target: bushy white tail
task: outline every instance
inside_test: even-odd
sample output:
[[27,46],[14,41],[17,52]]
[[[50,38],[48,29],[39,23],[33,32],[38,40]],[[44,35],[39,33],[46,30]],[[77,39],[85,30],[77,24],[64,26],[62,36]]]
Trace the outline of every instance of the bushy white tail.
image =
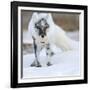
[[53,43],[57,46],[59,47],[64,51],[71,50],[78,49],[79,46],[77,42],[68,37],[62,28],[61,28],[56,25],[55,24],[53,28],[54,28],[51,32],[50,31],[48,35],[49,39],[49,42]]

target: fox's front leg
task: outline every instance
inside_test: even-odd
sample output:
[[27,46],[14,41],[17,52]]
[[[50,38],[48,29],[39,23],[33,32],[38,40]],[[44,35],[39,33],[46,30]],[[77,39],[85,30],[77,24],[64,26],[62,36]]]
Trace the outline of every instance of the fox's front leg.
[[38,46],[35,41],[36,40],[33,40],[34,44],[33,42],[34,49],[35,59],[33,63],[32,62],[31,66],[41,67],[41,65],[39,61],[39,58],[40,50]]
[[48,62],[47,60],[47,66],[51,66],[52,65],[51,62],[51,58],[54,54],[54,53],[51,49],[50,44],[47,44],[46,47],[46,54]]

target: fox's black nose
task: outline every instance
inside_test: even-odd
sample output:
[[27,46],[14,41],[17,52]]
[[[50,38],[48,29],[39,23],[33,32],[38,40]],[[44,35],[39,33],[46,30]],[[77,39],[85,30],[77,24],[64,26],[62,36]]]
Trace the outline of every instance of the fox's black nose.
[[44,38],[44,35],[41,35],[42,38]]

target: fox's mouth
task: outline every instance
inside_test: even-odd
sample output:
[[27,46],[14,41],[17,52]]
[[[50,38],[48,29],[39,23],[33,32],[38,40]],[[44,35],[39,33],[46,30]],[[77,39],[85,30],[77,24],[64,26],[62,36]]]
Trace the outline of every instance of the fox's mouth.
[[40,43],[44,43],[46,42],[42,42]]

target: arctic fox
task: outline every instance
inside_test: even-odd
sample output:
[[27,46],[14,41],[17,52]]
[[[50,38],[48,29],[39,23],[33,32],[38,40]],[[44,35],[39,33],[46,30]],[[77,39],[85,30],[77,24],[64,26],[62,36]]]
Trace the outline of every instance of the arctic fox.
[[32,17],[29,23],[28,30],[29,28],[29,33],[30,33],[33,39],[34,51],[36,60],[31,64],[31,66],[35,66],[40,67],[41,65],[39,61],[39,54],[41,49],[45,47],[46,49],[46,54],[48,58],[48,60],[47,65],[49,66],[51,65],[50,61],[50,57],[54,54],[53,53],[51,49],[51,46],[49,45],[53,44],[60,48],[62,51],[65,51],[77,49],[78,44],[73,40],[68,37],[63,29],[54,23],[52,16],[50,13],[40,13],[34,12],[36,13],[33,13]]

